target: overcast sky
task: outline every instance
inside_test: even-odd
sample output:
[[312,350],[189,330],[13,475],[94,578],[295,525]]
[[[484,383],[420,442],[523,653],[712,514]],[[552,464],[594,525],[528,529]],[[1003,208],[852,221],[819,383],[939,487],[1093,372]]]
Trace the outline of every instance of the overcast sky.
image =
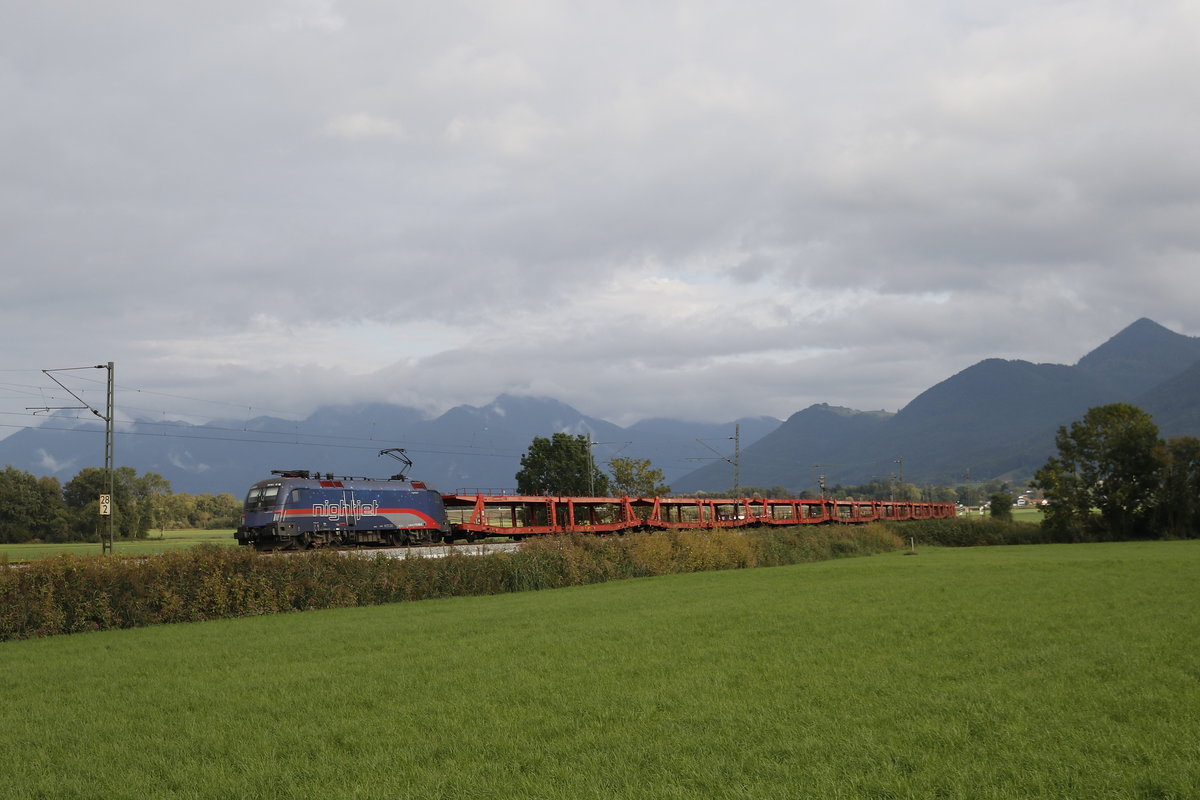
[[895,411],[928,387],[988,356],[1071,363],[1143,315],[1187,335],[1200,335],[1200,2],[1141,0],[925,0],[674,2],[203,0],[175,2],[43,0],[0,5],[0,334],[5,342],[0,403],[6,425],[27,424],[25,387],[53,386],[36,370],[115,361],[121,404],[170,415],[211,403],[208,414],[306,413],[318,404],[386,400],[438,411],[459,403],[483,404],[502,392],[551,396],[622,425],[650,415],[722,421],[745,415],[786,416],[815,402]]

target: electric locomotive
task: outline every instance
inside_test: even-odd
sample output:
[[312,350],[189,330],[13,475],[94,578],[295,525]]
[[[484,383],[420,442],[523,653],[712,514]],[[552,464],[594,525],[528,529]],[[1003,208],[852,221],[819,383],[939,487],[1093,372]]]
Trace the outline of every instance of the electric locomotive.
[[[260,551],[304,549],[325,546],[378,546],[434,543],[450,536],[450,530],[441,494],[419,481],[411,481],[402,473],[387,479],[340,477],[301,470],[274,470],[271,477],[257,482],[249,489],[235,537],[240,545],[251,545]],[[412,465],[399,447],[381,451]]]

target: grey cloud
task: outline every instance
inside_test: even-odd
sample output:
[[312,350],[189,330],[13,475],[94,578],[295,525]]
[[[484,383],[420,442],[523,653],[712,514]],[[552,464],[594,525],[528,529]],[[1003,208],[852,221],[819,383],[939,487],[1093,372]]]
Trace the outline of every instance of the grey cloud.
[[[1136,318],[1149,315],[1187,334],[1200,330],[1190,299],[1200,290],[1200,157],[1191,141],[1200,121],[1200,82],[1192,46],[1200,21],[1186,4],[990,2],[947,11],[940,2],[864,8],[842,4],[716,3],[703,6],[437,3],[235,2],[24,5],[0,31],[0,170],[0,255],[6,266],[3,326],[20,367],[115,357],[135,383],[170,381],[203,392],[293,408],[370,393],[429,406],[485,401],[503,390],[552,393],[594,414],[722,416],[789,412],[818,401],[893,409],[952,372],[988,355],[1072,361]],[[457,335],[432,350],[405,335],[419,324],[451,326]]]

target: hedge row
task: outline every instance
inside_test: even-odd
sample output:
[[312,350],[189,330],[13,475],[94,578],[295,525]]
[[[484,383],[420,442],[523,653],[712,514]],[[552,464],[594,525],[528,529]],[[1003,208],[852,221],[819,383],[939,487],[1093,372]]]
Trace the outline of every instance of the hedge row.
[[518,551],[479,556],[452,553],[449,557],[396,559],[379,554],[320,551],[266,557],[246,548],[199,547],[148,558],[63,555],[19,565],[0,564],[0,640],[304,610],[367,605],[445,597],[536,590],[663,574],[790,564],[895,550],[902,545],[898,536],[880,526],[815,527],[738,531],[694,531],[598,537],[592,536],[545,537],[527,541]]

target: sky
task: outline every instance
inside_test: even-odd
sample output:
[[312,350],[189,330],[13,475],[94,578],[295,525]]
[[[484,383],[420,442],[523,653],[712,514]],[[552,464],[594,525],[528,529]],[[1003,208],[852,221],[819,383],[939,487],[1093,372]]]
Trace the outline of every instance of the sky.
[[[24,408],[57,404],[63,394],[40,370],[114,362],[120,408],[169,416],[306,415],[319,405],[384,401],[438,412],[459,404],[483,405],[501,393],[550,396],[620,425],[655,416],[715,421],[765,414],[783,418],[814,403],[896,411],[925,389],[989,356],[1070,364],[1142,316],[1187,335],[1200,335],[1200,1],[904,0],[682,2],[313,0],[49,1],[0,5],[0,337],[0,431],[32,424]],[[76,371],[65,376],[95,404],[105,376]]]

